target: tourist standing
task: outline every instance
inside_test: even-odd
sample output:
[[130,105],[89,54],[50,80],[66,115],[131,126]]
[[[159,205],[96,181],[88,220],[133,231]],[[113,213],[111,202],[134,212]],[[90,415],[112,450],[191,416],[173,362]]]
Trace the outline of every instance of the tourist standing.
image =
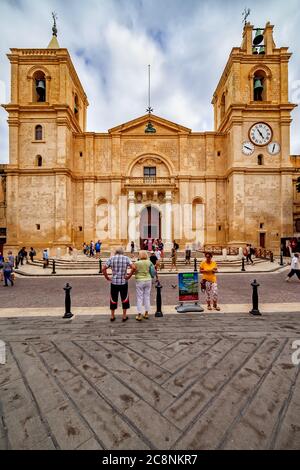
[[44,249],[43,254],[43,267],[44,269],[49,266],[49,257],[47,249]]
[[298,278],[300,282],[300,264],[299,253],[294,253],[291,263],[291,270],[288,275],[286,279],[286,282],[288,282],[295,274]]
[[155,253],[154,252],[154,251],[151,253],[150,260],[156,269],[157,261],[157,257]]
[[18,260],[21,265],[23,265],[23,261],[25,256],[24,254],[25,250],[25,247],[22,247],[20,251],[19,249],[18,256]]
[[8,259],[9,258],[5,259],[4,258],[3,267],[3,276],[4,284],[5,288],[7,286],[9,281],[12,287],[14,285],[13,278],[13,268],[10,263]]
[[216,274],[218,270],[216,261],[211,260],[213,256],[211,252],[205,252],[205,259],[200,265],[200,272],[202,275],[202,286],[205,285],[206,298],[208,310],[212,310],[212,304],[214,310],[220,311],[220,307],[217,306],[218,300],[218,296],[217,279]]
[[102,243],[100,242],[102,241],[98,240],[95,245],[96,257],[96,258],[100,258],[101,248]]
[[[123,311],[123,316],[122,321],[124,322],[128,320],[127,311],[130,307],[129,297],[128,290],[128,281],[133,274],[135,269],[131,260],[126,256],[124,256],[124,249],[120,247],[115,250],[115,255],[108,259],[103,268],[102,272],[106,279],[111,282],[111,295],[110,299],[111,321],[115,321],[115,311],[118,305],[118,297],[120,292]],[[111,267],[112,273],[111,277],[107,274],[107,269]],[[127,272],[128,266],[131,270],[128,274]]]
[[190,265],[191,263],[191,250],[188,246],[187,249],[185,251],[185,263],[186,265]]
[[34,262],[34,256],[36,256],[36,252],[33,247],[31,247],[29,252],[29,256],[32,263]]
[[170,272],[173,270],[173,266],[175,268],[175,272],[177,272],[177,250],[173,247],[171,250],[171,268],[169,272]]
[[155,252],[155,255],[157,259],[156,266],[156,270],[158,271],[160,269],[161,265],[161,253],[157,245]]
[[133,256],[135,249],[135,245],[133,241],[131,243],[131,253]]
[[94,257],[95,245],[93,241],[91,241],[90,244],[90,257]]
[[[142,318],[147,319],[149,318],[150,304],[150,295],[151,291],[152,281],[151,269],[153,269],[153,264],[148,258],[148,253],[144,250],[139,252],[139,260],[135,262],[134,266],[135,270],[136,286],[137,312],[136,321],[142,321]],[[144,314],[142,317],[142,309],[144,305]]]
[[10,264],[12,267],[13,269],[14,267],[15,260],[11,250],[9,251],[8,252],[8,260]]
[[179,249],[179,245],[176,241],[175,239],[173,242],[173,247],[176,251],[176,253]]

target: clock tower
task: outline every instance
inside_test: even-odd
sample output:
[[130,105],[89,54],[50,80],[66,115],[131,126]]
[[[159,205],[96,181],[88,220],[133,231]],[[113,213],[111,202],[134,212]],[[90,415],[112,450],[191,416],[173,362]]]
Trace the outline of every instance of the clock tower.
[[256,28],[247,22],[244,27],[242,45],[232,49],[230,56],[213,97],[215,131],[227,134],[227,165],[226,178],[227,196],[228,244],[239,244],[248,243],[278,251],[280,243],[280,239],[293,233],[293,167],[290,157],[290,135],[291,113],[295,106],[288,101],[288,65],[291,55],[287,47],[276,48],[273,36],[273,26],[268,22],[264,28]]

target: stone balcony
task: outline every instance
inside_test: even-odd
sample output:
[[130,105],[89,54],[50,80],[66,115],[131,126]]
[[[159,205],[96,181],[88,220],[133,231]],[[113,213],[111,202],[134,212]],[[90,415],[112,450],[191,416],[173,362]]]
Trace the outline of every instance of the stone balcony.
[[139,189],[143,188],[148,189],[172,189],[176,188],[176,181],[174,177],[131,177],[125,179],[124,184],[124,188],[129,188],[133,189],[134,188]]

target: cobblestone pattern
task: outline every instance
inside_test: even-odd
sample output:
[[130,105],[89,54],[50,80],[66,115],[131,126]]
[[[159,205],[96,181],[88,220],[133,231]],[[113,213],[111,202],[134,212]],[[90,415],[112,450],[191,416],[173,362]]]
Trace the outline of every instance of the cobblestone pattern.
[[0,319],[1,339],[7,342],[7,364],[0,367],[0,449],[245,449],[300,449],[300,368],[291,363],[292,342],[300,336],[300,319],[298,314],[266,315],[258,319],[245,315],[226,315],[212,314],[206,316],[190,315],[178,316],[172,315],[159,319],[152,318],[139,324],[130,319],[125,325],[118,319],[113,325],[104,317],[77,317],[71,321],[53,318]]

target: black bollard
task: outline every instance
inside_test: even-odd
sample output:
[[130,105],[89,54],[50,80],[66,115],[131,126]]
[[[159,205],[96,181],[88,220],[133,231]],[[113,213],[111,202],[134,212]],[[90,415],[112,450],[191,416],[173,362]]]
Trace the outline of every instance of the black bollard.
[[194,272],[197,272],[197,258],[195,258],[194,261]]
[[20,256],[16,255],[15,262],[15,269],[18,269],[19,265],[19,257]]
[[53,258],[52,272],[52,274],[56,274],[55,267],[55,261]]
[[270,254],[270,262],[273,263],[274,261],[274,255],[272,251]]
[[284,265],[283,258],[283,253],[281,250],[280,257],[280,266],[283,266]]
[[157,292],[156,301],[156,310],[155,317],[163,317],[162,309],[162,305],[161,292],[162,287],[159,280],[157,280],[156,285]]
[[99,262],[99,274],[102,274],[102,261],[100,257]]
[[65,292],[65,313],[63,317],[65,319],[69,319],[73,317],[73,315],[71,312],[71,299],[70,292],[72,288],[69,284],[68,282],[64,288]]
[[242,257],[242,266],[241,271],[243,272],[247,271],[245,269],[245,259],[246,258]]
[[252,284],[251,282],[251,285],[253,288],[252,300],[253,306],[252,310],[249,313],[255,316],[261,316],[261,314],[258,307],[258,287],[260,286],[255,279]]

